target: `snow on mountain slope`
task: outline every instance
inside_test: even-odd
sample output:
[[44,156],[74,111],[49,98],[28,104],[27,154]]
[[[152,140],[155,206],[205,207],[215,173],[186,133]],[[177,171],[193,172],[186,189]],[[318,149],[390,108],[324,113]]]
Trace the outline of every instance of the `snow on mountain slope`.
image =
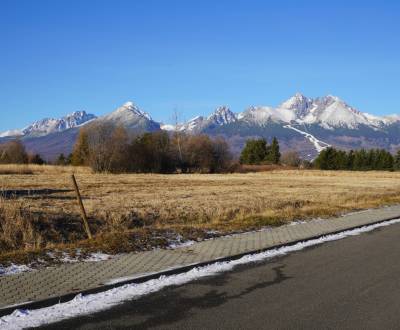
[[[387,125],[395,123],[400,122],[400,115],[396,114],[391,114],[393,115],[389,115],[381,117],[381,118],[373,116],[376,117],[374,118],[378,118],[386,125]],[[370,116],[372,116],[372,115],[367,114]]]
[[23,135],[22,130],[16,129],[14,130],[8,130],[0,133],[0,138],[7,137],[14,137],[21,136]]
[[308,111],[313,105],[313,100],[299,93],[297,93],[282,104],[277,108],[282,110],[279,111],[289,110],[293,112],[297,118],[301,118],[305,116],[308,112]]
[[351,129],[357,129],[360,125],[377,126],[376,121],[369,120],[364,114],[348,105],[343,101],[337,97],[333,96],[326,96],[326,97],[314,99],[312,103],[312,106],[304,117],[297,120],[298,123],[318,124],[327,129],[332,129],[340,127],[343,127]]
[[188,121],[188,122],[179,125],[179,130],[182,131],[192,132],[196,132],[202,129],[206,120],[205,119],[203,116],[196,116]]
[[238,119],[255,124],[264,125],[267,121],[280,122],[288,124],[294,123],[301,124],[316,124],[326,129],[332,130],[338,128],[356,129],[363,125],[378,129],[386,124],[400,121],[400,116],[385,117],[381,117],[365,114],[350,106],[338,97],[330,95],[323,97],[314,99],[306,97],[299,93],[296,94],[280,105],[276,108],[263,106],[255,107],[251,107],[238,115]]
[[257,106],[255,107],[251,107],[246,110],[238,115],[237,118],[242,121],[253,124],[260,125],[264,125],[269,121],[286,123],[290,122],[296,118],[295,114],[292,110],[282,108],[280,109],[275,109],[271,107],[261,106]]
[[89,114],[84,111],[77,111],[58,119],[52,118],[46,118],[35,122],[21,130],[14,130],[0,133],[0,137],[29,136],[35,137],[36,136],[42,136],[47,135],[51,133],[59,132],[85,124],[90,121],[96,118],[96,115]]
[[138,132],[149,131],[155,131],[160,130],[160,124],[154,121],[148,113],[143,111],[137,106],[132,102],[129,101],[124,104],[113,112],[99,118],[99,121],[112,123],[114,125],[123,126],[124,128]]
[[[83,125],[92,120],[101,121],[108,121],[114,124],[123,126],[128,130],[136,134],[157,131],[161,129],[168,131],[180,130],[192,134],[203,133],[212,135],[220,134],[232,139],[232,143],[238,151],[247,137],[253,136],[280,137],[290,147],[292,136],[297,143],[303,144],[310,148],[308,141],[312,142],[318,152],[328,145],[318,138],[327,141],[333,145],[340,145],[345,148],[372,147],[380,147],[384,145],[389,149],[394,149],[400,147],[400,115],[380,116],[363,113],[352,107],[339,98],[331,95],[313,99],[297,93],[276,107],[260,106],[252,106],[240,113],[235,114],[226,106],[219,106],[213,113],[206,117],[198,116],[177,126],[159,123],[153,120],[149,114],[143,111],[132,102],[127,102],[113,112],[99,118],[81,111],[59,119],[46,119],[36,122],[21,130],[17,130],[0,133],[0,139],[6,141],[10,137],[21,136],[32,149],[47,153],[51,147],[52,153],[69,151],[64,145],[73,143],[75,136],[67,129]],[[302,135],[305,140],[297,140],[294,131]],[[303,125],[310,131],[312,135],[302,129]],[[61,147],[57,150],[51,146],[56,144]],[[55,132],[61,136],[47,135]]]
[[56,119],[50,118],[41,120],[34,123],[23,129],[23,135],[33,135],[37,136],[46,135],[51,133],[64,131],[64,130],[76,127],[96,118],[94,115],[88,114],[84,111],[77,111],[60,119]]
[[160,127],[162,130],[169,131],[174,131],[176,130],[176,126],[175,125],[167,124],[161,124]]
[[400,116],[395,116],[379,117],[363,113],[352,107],[336,96],[329,95],[324,97],[312,99],[305,96],[297,92],[296,94],[275,108],[267,106],[253,106],[236,115],[227,108],[223,107],[218,108],[213,114],[206,118],[199,116],[182,125],[182,130],[193,132],[197,132],[208,125],[213,124],[222,126],[234,122],[243,122],[252,125],[263,126],[270,122],[285,124],[313,124],[318,125],[325,129],[333,130],[337,128],[357,129],[361,126],[368,126],[377,130],[389,124],[400,121]]
[[286,125],[282,127],[293,130],[305,136],[314,146],[317,152],[320,153],[320,152],[328,147],[330,147],[330,145],[322,141],[321,141],[311,134],[298,129],[290,125]]
[[151,116],[148,113],[141,110],[132,102],[129,101],[124,104],[113,112],[109,114],[102,117],[101,118],[103,119],[112,121],[117,122],[128,122],[133,120],[137,120],[139,118],[144,118],[148,120],[152,120]]
[[179,124],[178,127],[180,131],[185,131],[191,133],[196,133],[200,131],[205,128],[212,126],[220,126],[236,122],[238,119],[234,113],[226,106],[221,106],[216,108],[214,112],[206,118],[202,116],[197,116],[191,119],[183,124]]

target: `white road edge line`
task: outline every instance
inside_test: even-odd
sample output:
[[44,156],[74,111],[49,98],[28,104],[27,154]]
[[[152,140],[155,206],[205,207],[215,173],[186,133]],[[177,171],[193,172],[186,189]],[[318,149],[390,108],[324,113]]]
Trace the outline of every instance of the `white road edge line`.
[[254,254],[250,254],[235,260],[214,263],[207,266],[197,267],[187,272],[169,276],[163,276],[138,284],[130,284],[115,288],[104,292],[83,296],[79,294],[71,301],[36,310],[16,310],[11,314],[0,318],[0,328],[6,330],[23,329],[29,327],[35,327],[56,322],[70,318],[86,315],[106,310],[126,301],[133,300],[143,296],[160,290],[166,287],[180,285],[205,277],[232,270],[235,266],[264,260],[279,256],[285,255],[291,252],[298,251],[308,247],[357,235],[374,230],[374,229],[400,223],[400,218],[379,223],[365,226],[358,228],[324,236],[319,238],[300,242],[293,245],[289,245]]

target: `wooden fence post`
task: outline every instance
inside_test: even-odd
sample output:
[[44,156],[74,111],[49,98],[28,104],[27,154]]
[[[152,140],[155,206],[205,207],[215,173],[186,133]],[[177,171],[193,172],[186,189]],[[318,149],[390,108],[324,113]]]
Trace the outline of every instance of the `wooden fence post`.
[[88,221],[86,213],[82,200],[78,186],[74,174],[72,174],[71,177],[73,183],[77,198],[78,203],[80,207],[81,214],[84,225],[85,230],[89,239],[92,239],[92,236],[88,222]]

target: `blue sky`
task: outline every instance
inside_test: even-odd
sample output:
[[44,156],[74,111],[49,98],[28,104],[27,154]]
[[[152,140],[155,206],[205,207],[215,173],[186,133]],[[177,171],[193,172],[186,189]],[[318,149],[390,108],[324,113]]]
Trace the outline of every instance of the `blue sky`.
[[298,91],[310,97],[331,94],[339,96],[362,111],[378,114],[400,113],[400,1],[255,1],[208,1],[144,0],[140,1],[0,0],[0,130],[22,127],[32,121],[45,117],[58,117],[76,110],[83,110],[100,115],[111,111],[126,101],[131,100],[158,120],[169,122],[175,108],[184,120],[198,114],[209,114],[217,105],[228,104],[237,113],[250,105],[276,105]]

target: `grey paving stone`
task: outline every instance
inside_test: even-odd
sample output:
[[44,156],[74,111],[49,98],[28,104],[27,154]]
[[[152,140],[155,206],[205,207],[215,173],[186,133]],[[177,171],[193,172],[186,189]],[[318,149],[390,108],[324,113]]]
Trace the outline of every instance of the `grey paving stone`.
[[330,233],[377,222],[390,218],[400,217],[400,205],[358,212],[335,218],[323,220],[315,220],[304,223],[299,223],[258,231],[218,238],[196,243],[191,246],[179,248],[172,250],[157,250],[119,255],[110,260],[94,262],[83,262],[61,265],[36,271],[0,277],[0,309],[7,306],[19,304],[29,301],[61,296],[70,293],[100,287],[117,279],[139,277],[149,273],[156,273],[175,268],[199,263],[212,261],[219,258],[232,256],[272,247]]

